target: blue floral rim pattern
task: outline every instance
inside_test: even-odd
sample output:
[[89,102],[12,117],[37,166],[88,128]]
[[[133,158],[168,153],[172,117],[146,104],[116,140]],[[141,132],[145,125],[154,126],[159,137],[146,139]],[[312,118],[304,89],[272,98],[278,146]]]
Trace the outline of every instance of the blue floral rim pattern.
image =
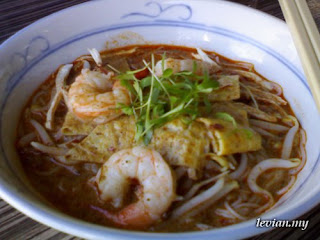
[[126,14],[121,17],[122,19],[135,16],[139,16],[153,19],[156,18],[160,17],[164,13],[177,8],[185,9],[187,13],[187,15],[186,17],[180,16],[175,16],[179,19],[183,21],[187,21],[187,20],[191,19],[192,15],[192,9],[189,5],[183,4],[172,4],[165,7],[164,7],[159,3],[155,1],[146,2],[145,7],[157,6],[156,7],[158,11],[156,14],[149,14],[148,11],[144,12],[134,12]]

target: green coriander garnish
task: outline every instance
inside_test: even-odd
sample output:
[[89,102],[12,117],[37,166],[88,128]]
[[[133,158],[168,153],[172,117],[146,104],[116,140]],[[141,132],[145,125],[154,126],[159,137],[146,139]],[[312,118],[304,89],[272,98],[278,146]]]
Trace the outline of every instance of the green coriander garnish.
[[236,120],[229,114],[224,112],[217,112],[215,115],[216,118],[231,122],[233,122],[231,123],[235,126],[233,127],[237,127],[237,125]]
[[[181,117],[184,122],[189,123],[194,120],[199,116],[199,107],[204,105],[208,111],[211,105],[206,95],[210,93],[219,87],[219,83],[215,80],[211,78],[207,72],[200,76],[195,74],[197,67],[195,63],[193,67],[193,71],[183,71],[175,74],[171,68],[164,69],[165,54],[162,58],[162,76],[155,75],[155,62],[154,55],[152,55],[150,64],[143,60],[145,68],[134,71],[130,71],[119,74],[118,78],[121,80],[121,84],[128,89],[133,98],[131,105],[117,105],[126,115],[135,115],[136,119],[136,133],[135,137],[136,141],[143,140],[144,144],[148,145],[152,138],[153,130],[174,119]],[[135,77],[135,73],[145,70],[147,68],[151,74],[140,80]]]

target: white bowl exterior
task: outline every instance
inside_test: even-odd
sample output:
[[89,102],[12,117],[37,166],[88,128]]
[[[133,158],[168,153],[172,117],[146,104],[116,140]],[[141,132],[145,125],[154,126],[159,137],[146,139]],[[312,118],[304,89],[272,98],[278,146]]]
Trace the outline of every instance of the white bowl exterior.
[[[170,238],[210,238],[229,239],[250,236],[266,230],[255,228],[255,219],[228,227],[205,232],[182,234],[164,234],[132,233],[93,225],[68,217],[49,208],[29,191],[21,179],[17,177],[19,170],[19,163],[14,145],[17,124],[21,109],[34,90],[61,64],[71,62],[77,57],[87,53],[87,48],[95,47],[101,50],[105,48],[107,40],[110,48],[129,44],[160,43],[199,47],[216,52],[233,59],[254,63],[257,71],[269,79],[278,83],[283,87],[285,96],[290,103],[307,134],[307,152],[308,160],[295,185],[288,195],[283,199],[284,203],[262,216],[268,219],[290,219],[300,215],[319,202],[320,187],[317,183],[320,173],[319,159],[320,143],[318,139],[320,132],[320,117],[306,83],[296,51],[286,26],[278,20],[254,10],[223,1],[151,1],[139,0],[134,1],[127,0],[116,2],[109,0],[89,2],[60,12],[42,20],[30,26],[5,42],[0,49],[0,68],[1,124],[1,151],[3,152],[0,163],[0,195],[16,208],[39,221],[65,232],[88,238],[104,239],[108,237],[133,238],[165,237]],[[90,18],[85,16],[90,13]]]

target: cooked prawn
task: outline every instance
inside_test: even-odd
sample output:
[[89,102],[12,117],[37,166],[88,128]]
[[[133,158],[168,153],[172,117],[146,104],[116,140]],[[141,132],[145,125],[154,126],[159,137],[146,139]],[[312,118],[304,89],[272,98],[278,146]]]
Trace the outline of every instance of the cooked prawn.
[[121,225],[129,225],[135,227],[145,227],[150,225],[160,219],[161,215],[167,210],[176,197],[174,180],[171,169],[159,153],[154,150],[149,149],[145,147],[135,147],[133,148],[120,151],[111,156],[107,162],[102,167],[99,171],[95,180],[99,190],[101,199],[105,201],[111,200],[112,205],[117,208],[122,207],[124,199],[130,185],[130,180],[134,179],[138,180],[142,188],[137,193],[138,201],[125,207],[117,213],[111,213],[108,211],[102,210],[106,217]]
[[83,69],[80,75],[76,78],[74,83],[70,87],[68,94],[68,103],[67,103],[69,110],[81,120],[86,121],[92,121],[98,124],[102,124],[114,119],[121,115],[122,111],[118,109],[116,105],[119,103],[126,104],[130,104],[130,96],[128,90],[119,83],[121,82],[114,77],[114,72],[108,72],[107,74],[96,71],[92,71],[88,69]]

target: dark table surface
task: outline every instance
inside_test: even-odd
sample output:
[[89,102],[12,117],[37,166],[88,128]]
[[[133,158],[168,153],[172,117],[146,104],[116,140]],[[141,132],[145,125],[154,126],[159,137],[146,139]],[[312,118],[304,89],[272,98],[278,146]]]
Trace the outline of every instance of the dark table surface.
[[[0,43],[7,39],[16,32],[35,21],[50,14],[73,5],[87,1],[85,0],[0,0]],[[68,235],[36,222],[13,208],[0,199],[0,239],[38,239],[42,240],[69,239],[79,239]],[[286,239],[320,239],[320,205],[299,218],[311,221],[308,227],[304,232],[298,228],[279,228],[253,238],[251,239],[271,239],[275,240]],[[283,15],[277,0],[233,0],[233,2],[237,2],[260,10],[282,19]],[[308,4],[320,30],[320,0],[307,0]]]

